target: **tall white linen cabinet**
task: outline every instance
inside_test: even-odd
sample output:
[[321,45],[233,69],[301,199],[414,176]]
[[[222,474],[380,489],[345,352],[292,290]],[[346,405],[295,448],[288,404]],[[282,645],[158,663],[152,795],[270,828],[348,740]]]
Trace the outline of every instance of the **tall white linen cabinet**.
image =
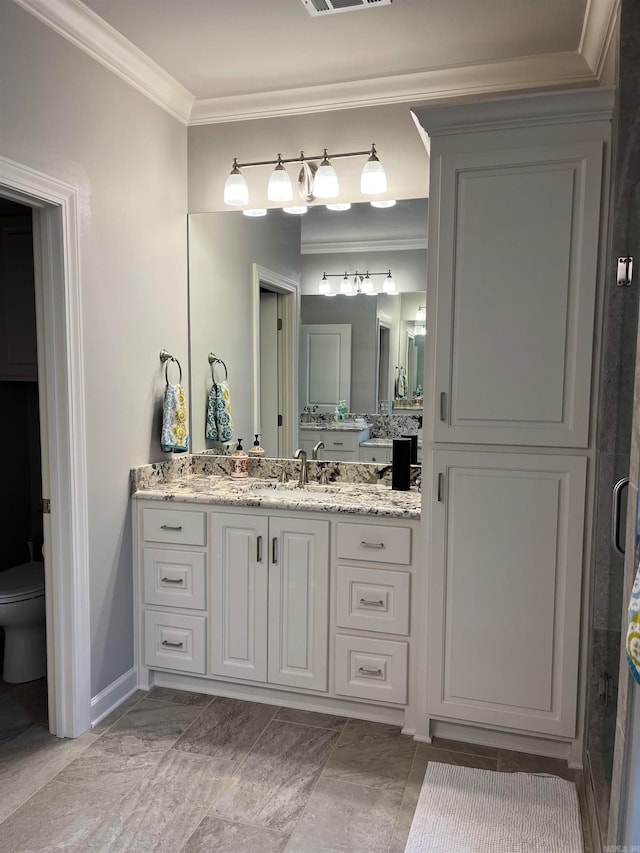
[[531,745],[531,738],[545,739],[546,749],[580,765],[594,488],[595,412],[598,384],[613,91],[595,88],[417,108],[413,113],[429,138],[431,156],[423,461],[423,528],[429,566],[425,634],[426,666],[418,667],[424,736],[463,727],[510,734]]

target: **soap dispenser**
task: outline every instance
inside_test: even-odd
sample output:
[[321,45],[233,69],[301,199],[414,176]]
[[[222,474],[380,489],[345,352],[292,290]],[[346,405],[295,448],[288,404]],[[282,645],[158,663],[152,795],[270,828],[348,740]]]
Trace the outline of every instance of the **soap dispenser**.
[[265,456],[265,450],[260,446],[259,439],[259,434],[255,434],[255,439],[252,447],[249,451],[249,455],[252,457],[256,457],[260,458]]
[[248,456],[242,446],[243,439],[238,439],[236,450],[231,456],[231,479],[244,479],[248,478]]

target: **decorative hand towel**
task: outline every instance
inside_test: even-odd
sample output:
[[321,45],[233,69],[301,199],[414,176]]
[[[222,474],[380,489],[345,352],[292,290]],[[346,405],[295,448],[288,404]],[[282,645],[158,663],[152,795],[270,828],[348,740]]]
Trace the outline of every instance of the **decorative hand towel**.
[[230,393],[228,382],[225,380],[218,383],[214,381],[209,393],[207,413],[206,438],[213,441],[224,442],[232,441],[233,435],[233,423],[231,413]]
[[187,419],[186,398],[184,390],[180,384],[167,383],[164,396],[161,441],[161,447],[164,452],[188,452],[189,446],[188,423]]
[[628,626],[626,642],[626,649],[627,659],[631,673],[635,681],[640,685],[640,565],[637,570],[631,594],[628,612]]

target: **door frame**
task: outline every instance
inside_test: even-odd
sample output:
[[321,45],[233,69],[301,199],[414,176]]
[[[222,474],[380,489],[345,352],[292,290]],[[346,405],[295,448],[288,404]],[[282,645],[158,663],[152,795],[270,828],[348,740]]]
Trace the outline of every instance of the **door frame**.
[[91,722],[91,657],[89,569],[88,507],[81,292],[79,250],[79,192],[75,187],[4,157],[0,157],[0,194],[32,208],[33,220],[38,375],[42,453],[43,497],[51,501],[51,513],[44,516],[47,661],[50,732],[60,737],[76,737],[89,729]]
[[283,323],[281,347],[283,358],[279,360],[279,387],[282,391],[283,428],[279,443],[284,447],[284,456],[291,456],[297,439],[298,427],[298,357],[300,302],[300,282],[255,263],[252,265],[253,287],[253,343],[253,386],[254,434],[261,434],[260,415],[261,408],[260,391],[260,293],[261,288],[283,295]]

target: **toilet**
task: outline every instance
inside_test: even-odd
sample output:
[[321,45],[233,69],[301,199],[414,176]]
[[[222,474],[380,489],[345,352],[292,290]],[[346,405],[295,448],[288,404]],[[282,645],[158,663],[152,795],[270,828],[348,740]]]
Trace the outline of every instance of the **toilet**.
[[44,574],[44,564],[34,561],[13,567],[0,573],[0,625],[5,631],[4,664],[2,678],[6,683],[21,683],[38,679],[46,675],[45,595]]

